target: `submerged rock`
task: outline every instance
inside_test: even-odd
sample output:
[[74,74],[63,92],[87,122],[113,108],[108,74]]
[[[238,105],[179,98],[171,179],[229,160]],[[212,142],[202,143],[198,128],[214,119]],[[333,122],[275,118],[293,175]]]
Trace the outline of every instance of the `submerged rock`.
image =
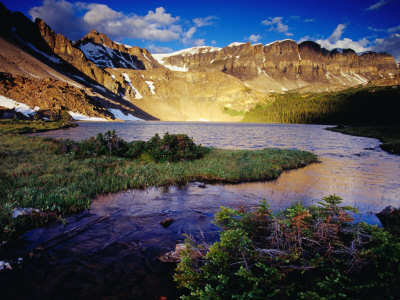
[[165,228],[167,228],[176,220],[171,218],[167,218],[163,220],[159,223]]
[[398,226],[400,225],[400,209],[396,209],[395,207],[391,206],[387,206],[386,208],[379,213],[376,214],[376,215],[382,223],[383,227]]
[[34,208],[15,208],[13,209],[12,218],[14,218],[14,219],[20,216],[24,216],[25,215],[29,216],[35,213],[39,214],[42,212],[38,209]]

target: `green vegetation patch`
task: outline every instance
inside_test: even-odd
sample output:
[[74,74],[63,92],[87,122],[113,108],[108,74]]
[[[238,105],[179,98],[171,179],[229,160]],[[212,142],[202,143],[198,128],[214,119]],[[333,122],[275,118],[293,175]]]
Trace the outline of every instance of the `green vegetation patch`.
[[[0,211],[0,240],[13,238],[28,227],[21,225],[20,217],[15,219],[11,217],[13,209],[17,207],[26,207],[37,208],[46,212],[54,212],[58,217],[77,212],[89,207],[91,200],[99,194],[115,192],[132,188],[144,188],[150,186],[163,186],[175,184],[183,184],[194,181],[223,182],[234,182],[264,180],[277,178],[283,170],[301,167],[317,161],[317,157],[313,154],[305,151],[268,149],[253,151],[244,150],[204,149],[204,147],[194,145],[194,151],[180,151],[179,142],[183,145],[183,150],[193,147],[191,139],[180,135],[163,137],[154,137],[147,142],[128,143],[131,147],[119,147],[126,144],[111,132],[83,142],[75,143],[78,149],[61,149],[66,145],[71,145],[70,142],[18,135],[0,134]],[[121,154],[122,148],[128,151]],[[156,149],[161,149],[156,153],[152,153]],[[171,158],[169,151],[174,153]],[[140,149],[136,153],[136,147]]]
[[400,154],[400,126],[336,126],[338,127],[328,128],[326,129],[329,130],[346,134],[357,136],[361,136],[366,137],[375,138],[379,139],[382,143],[381,148],[386,151],[393,154]]
[[370,86],[353,88],[338,92],[317,93],[307,94],[294,93],[274,94],[275,101],[265,104],[258,104],[256,107],[245,113],[243,122],[284,123],[324,124],[400,124],[400,88],[395,86],[393,87],[378,87]]
[[212,245],[196,244],[190,236],[186,240],[186,249],[181,251],[181,261],[176,269],[175,280],[187,293],[181,299],[400,299],[400,239],[381,228],[363,223],[353,224],[350,212],[355,209],[340,206],[341,198],[332,195],[321,200],[320,205],[307,208],[298,203],[278,214],[273,214],[265,200],[260,206],[250,210],[221,207],[215,218],[215,222],[221,229],[220,240]]
[[58,129],[76,127],[77,125],[76,123],[72,123],[67,119],[63,119],[56,121],[51,121],[37,120],[33,121],[12,119],[10,120],[0,120],[0,132],[4,134],[22,134],[40,132],[48,131]]
[[59,152],[63,154],[71,153],[76,158],[83,158],[98,157],[104,155],[109,155],[127,158],[149,157],[156,162],[171,162],[197,159],[203,157],[209,150],[208,148],[196,145],[191,138],[184,134],[170,134],[167,132],[162,139],[157,134],[148,141],[141,141],[127,142],[117,136],[115,130],[108,131],[104,134],[100,133],[95,137],[79,142],[68,140],[60,141],[60,145]]

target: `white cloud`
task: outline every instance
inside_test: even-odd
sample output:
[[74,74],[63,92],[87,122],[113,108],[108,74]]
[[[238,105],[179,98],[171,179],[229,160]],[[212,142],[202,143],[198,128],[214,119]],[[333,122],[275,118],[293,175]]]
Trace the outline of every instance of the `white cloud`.
[[215,40],[211,40],[211,45],[216,45],[217,43],[217,41]]
[[204,18],[194,18],[193,21],[196,25],[198,27],[209,26],[213,24],[213,20],[217,18],[213,16],[208,16]]
[[367,47],[370,42],[365,38],[363,38],[357,41],[353,41],[352,39],[346,38],[341,39],[343,40],[338,40],[334,43],[332,43],[328,40],[317,40],[315,41],[321,45],[321,47],[325,48],[329,50],[332,50],[336,48],[341,48],[345,49],[346,48],[350,48],[357,52],[362,52],[367,51],[370,49]]
[[155,44],[150,44],[152,45],[148,45],[147,47],[150,51],[153,54],[157,54],[162,53],[160,54],[169,53],[173,51],[174,50],[168,47],[158,46],[153,45]]
[[192,39],[193,35],[197,32],[198,29],[205,26],[209,26],[213,24],[213,20],[216,19],[214,16],[208,16],[204,18],[195,18],[192,20],[194,24],[193,26],[188,29],[188,31],[184,32],[183,32],[181,41],[185,44],[190,44],[194,46],[202,46],[206,43],[204,39]]
[[378,0],[377,2],[371,5],[366,9],[367,11],[376,10],[389,3],[391,1],[389,0]]
[[179,16],[173,16],[162,7],[159,7],[154,10],[149,10],[146,15],[142,16],[134,14],[127,14],[115,10],[104,4],[79,2],[73,3],[63,0],[43,0],[42,6],[33,7],[29,12],[33,19],[38,17],[42,19],[51,26],[54,31],[65,35],[69,38],[75,40],[80,38],[93,28],[115,40],[121,40],[125,38],[155,41],[167,41],[180,40],[185,43],[190,43],[196,45],[204,43],[203,39],[193,40],[193,36],[196,32],[198,28],[211,25],[216,17],[210,16],[203,18],[197,18],[193,19],[194,25],[185,31],[184,27],[186,23],[182,23]]
[[392,33],[399,32],[400,30],[400,25],[397,26],[385,29],[380,29],[369,26],[368,29],[376,32],[385,32]]
[[81,37],[82,32],[87,32],[90,28],[81,18],[77,17],[77,7],[73,4],[67,1],[62,0],[58,1],[54,0],[44,0],[42,6],[38,7],[34,7],[29,10],[29,13],[33,21],[37,18],[43,19],[57,32],[67,34],[73,39],[77,39]]
[[374,41],[374,45],[370,47],[370,50],[378,52],[386,52],[392,54],[397,62],[399,63],[400,61],[400,34],[396,33],[390,35],[385,38],[377,39]]
[[317,21],[313,18],[308,18],[303,21],[306,23],[311,23]]
[[340,38],[343,32],[346,27],[346,25],[344,24],[339,24],[331,35],[328,39],[329,42],[333,43],[337,42]]
[[286,32],[290,29],[289,28],[288,25],[283,24],[282,21],[283,17],[277,17],[271,18],[270,16],[269,20],[263,20],[261,23],[265,25],[270,27],[269,30],[272,31],[276,31],[281,33]]
[[348,48],[352,49],[358,53],[367,51],[382,52],[386,52],[392,55],[395,59],[398,64],[400,61],[400,33],[394,33],[384,38],[375,39],[374,41],[370,41],[365,37],[355,41],[349,38],[344,38],[340,39],[346,26],[339,26],[344,24],[339,24],[335,30],[328,39],[319,39],[313,38],[309,36],[305,36],[298,40],[298,43],[309,40],[313,40],[319,44],[325,49],[332,50],[336,48]]
[[363,52],[369,50],[368,46],[370,43],[365,37],[357,41],[353,41],[352,39],[346,38],[340,39],[343,33],[346,26],[345,24],[339,24],[333,32],[328,39],[317,39],[316,42],[321,45],[321,47],[331,50],[337,48],[350,48],[357,52]]
[[245,40],[248,40],[253,43],[257,43],[258,41],[261,37],[261,35],[257,34],[256,35],[254,34],[250,35],[249,37],[245,37]]

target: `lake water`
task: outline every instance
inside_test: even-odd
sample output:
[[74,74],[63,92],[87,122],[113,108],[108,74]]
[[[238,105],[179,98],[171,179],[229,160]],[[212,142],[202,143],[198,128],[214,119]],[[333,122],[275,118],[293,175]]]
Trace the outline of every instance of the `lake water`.
[[[212,147],[243,149],[279,148],[309,150],[317,154],[321,162],[301,169],[285,172],[276,180],[267,182],[245,183],[234,185],[208,185],[204,188],[196,182],[181,187],[151,188],[140,191],[127,191],[111,195],[103,195],[94,200],[89,210],[68,218],[65,224],[33,230],[24,235],[23,244],[8,248],[8,255],[24,256],[23,269],[7,274],[0,272],[0,289],[14,292],[6,295],[13,298],[96,299],[100,298],[139,299],[158,299],[164,295],[173,300],[178,294],[171,279],[174,265],[159,262],[157,257],[170,250],[183,239],[182,233],[189,233],[209,243],[217,239],[218,229],[212,224],[213,216],[220,206],[252,207],[265,197],[274,209],[285,208],[295,201],[302,201],[309,204],[333,193],[344,198],[344,204],[358,207],[361,213],[358,218],[371,223],[379,223],[374,214],[388,205],[400,206],[400,156],[390,155],[379,149],[379,140],[345,135],[325,130],[323,125],[242,124],[208,123],[134,122],[130,123],[82,123],[76,128],[39,134],[43,136],[80,140],[113,129],[125,140],[147,140],[156,133],[185,133],[192,137],[196,143]],[[65,239],[53,238],[71,230],[78,230],[78,234]],[[164,228],[158,223],[168,217],[175,219],[170,227]],[[38,245],[44,245],[45,250],[35,250]]]

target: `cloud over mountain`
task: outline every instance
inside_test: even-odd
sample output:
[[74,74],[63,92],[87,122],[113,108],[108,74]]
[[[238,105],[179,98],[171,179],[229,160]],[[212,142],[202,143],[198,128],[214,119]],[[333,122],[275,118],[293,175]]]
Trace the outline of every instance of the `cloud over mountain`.
[[197,18],[193,19],[193,25],[186,32],[179,16],[174,16],[167,12],[164,7],[159,7],[154,10],[149,10],[146,15],[142,16],[135,14],[128,14],[117,11],[104,4],[79,2],[73,3],[63,0],[44,0],[42,6],[34,7],[29,10],[32,19],[39,18],[43,19],[47,23],[57,32],[64,34],[71,39],[79,39],[90,30],[94,28],[116,40],[121,40],[125,38],[138,39],[163,42],[181,40],[187,43],[193,43],[195,44],[204,43],[204,40],[193,40],[193,36],[197,29],[201,27],[210,25],[214,17]]

